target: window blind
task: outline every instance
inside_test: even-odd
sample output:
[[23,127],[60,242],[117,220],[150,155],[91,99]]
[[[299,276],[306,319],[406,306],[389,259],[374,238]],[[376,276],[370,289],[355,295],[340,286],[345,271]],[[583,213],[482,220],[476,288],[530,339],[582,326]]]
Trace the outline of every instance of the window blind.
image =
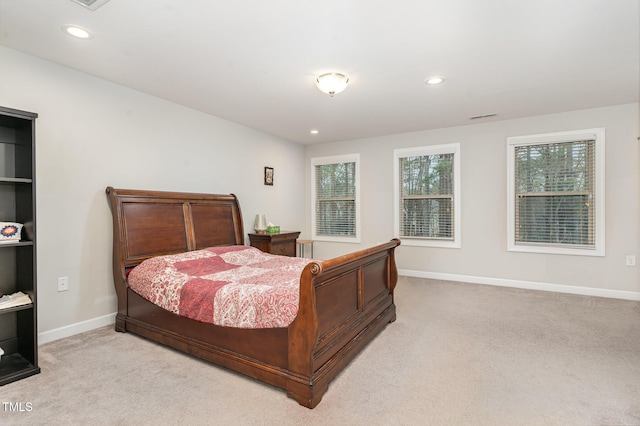
[[356,237],[356,162],[347,162],[343,163],[315,165],[316,216],[316,234],[322,236],[339,236]]
[[554,245],[567,245],[578,248],[595,248],[595,235],[596,229],[595,210],[595,140],[579,140],[566,142],[515,146],[515,243]]
[[441,154],[404,157],[399,158],[400,206],[399,228],[401,237],[454,240],[454,169],[454,153]]

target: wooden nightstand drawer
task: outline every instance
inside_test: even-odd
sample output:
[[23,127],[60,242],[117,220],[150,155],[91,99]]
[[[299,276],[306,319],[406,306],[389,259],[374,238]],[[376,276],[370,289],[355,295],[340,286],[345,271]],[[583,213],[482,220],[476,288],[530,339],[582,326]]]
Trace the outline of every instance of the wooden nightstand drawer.
[[271,249],[271,254],[281,255],[295,257],[296,253],[295,238],[294,241],[294,245],[289,242],[280,242],[272,244]]
[[296,257],[296,241],[300,233],[299,231],[283,231],[278,234],[254,233],[249,233],[250,245],[268,253],[293,257]]

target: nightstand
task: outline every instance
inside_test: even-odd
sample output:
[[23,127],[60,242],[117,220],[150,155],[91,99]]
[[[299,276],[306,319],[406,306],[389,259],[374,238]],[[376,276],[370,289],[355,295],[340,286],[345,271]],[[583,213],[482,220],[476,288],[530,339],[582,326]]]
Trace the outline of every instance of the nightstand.
[[278,234],[254,233],[248,233],[250,245],[259,249],[264,252],[279,255],[294,257],[296,256],[296,241],[301,231],[282,231]]

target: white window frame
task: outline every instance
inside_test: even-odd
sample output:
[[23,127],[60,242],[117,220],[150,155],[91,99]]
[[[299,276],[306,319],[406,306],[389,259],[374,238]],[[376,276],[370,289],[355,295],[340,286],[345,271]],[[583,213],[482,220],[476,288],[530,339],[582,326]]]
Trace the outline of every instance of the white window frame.
[[[311,158],[311,191],[312,197],[311,201],[312,213],[312,238],[317,241],[340,242],[357,243],[361,243],[360,192],[360,154],[350,154]],[[339,164],[341,163],[355,163],[355,237],[317,235],[316,216],[316,166],[330,164]]]
[[[507,233],[508,251],[519,252],[591,256],[605,256],[605,128],[594,128],[581,130],[533,135],[514,137],[507,138]],[[520,146],[570,142],[589,139],[595,139],[595,174],[594,181],[595,203],[594,248],[583,248],[565,247],[555,244],[533,243],[516,243],[515,238],[515,147]]]
[[[454,143],[452,144],[445,144],[410,148],[398,149],[394,149],[394,233],[396,237],[401,239],[404,246],[421,246],[428,247],[461,248],[461,173],[460,166],[461,162],[460,143]],[[453,154],[453,164],[454,192],[453,196],[454,216],[453,223],[454,227],[453,232],[454,240],[449,240],[415,237],[405,237],[400,235],[400,167],[399,163],[401,158],[420,156],[437,155],[440,154]]]

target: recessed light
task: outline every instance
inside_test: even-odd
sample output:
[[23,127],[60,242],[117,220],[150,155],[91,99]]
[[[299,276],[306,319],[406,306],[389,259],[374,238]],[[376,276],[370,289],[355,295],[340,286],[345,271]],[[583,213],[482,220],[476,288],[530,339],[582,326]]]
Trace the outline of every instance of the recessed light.
[[310,134],[315,134],[313,135],[318,134],[319,134],[319,130],[317,130],[313,129],[315,130],[310,130]]
[[430,77],[424,82],[428,85],[437,85],[442,83],[443,81],[444,83],[444,78],[440,76],[432,76],[434,77]]
[[74,37],[82,39],[92,39],[93,35],[88,29],[75,25],[64,25],[62,28],[65,33]]

